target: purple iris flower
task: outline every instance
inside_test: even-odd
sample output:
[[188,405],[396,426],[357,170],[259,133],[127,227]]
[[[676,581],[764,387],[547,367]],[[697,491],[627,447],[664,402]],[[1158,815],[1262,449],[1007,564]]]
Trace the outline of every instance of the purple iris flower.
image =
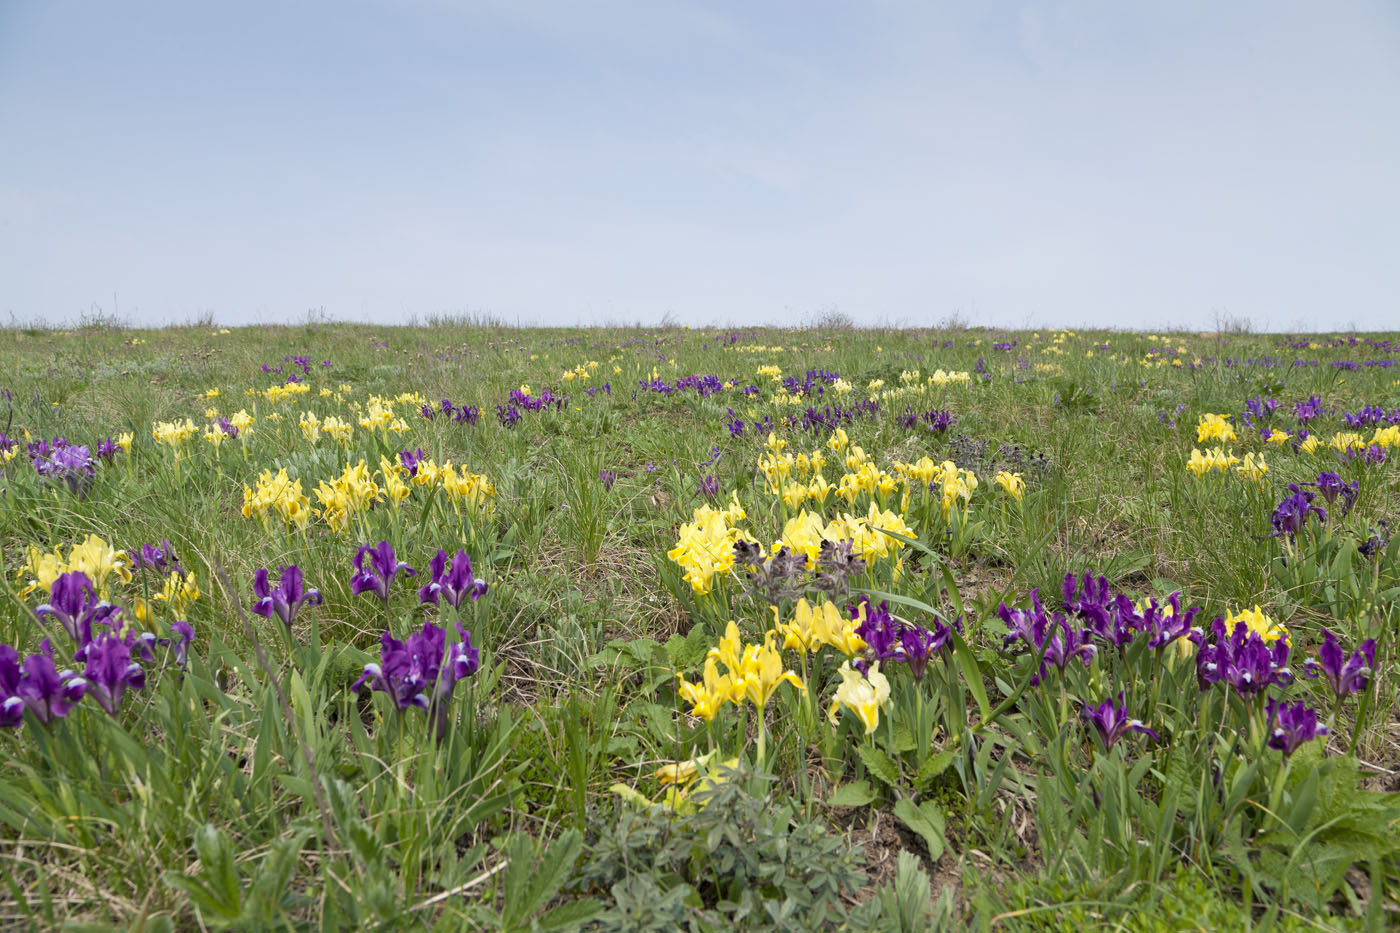
[[188,661],[188,651],[194,637],[194,630],[188,621],[178,620],[171,623],[170,628],[170,637],[160,642],[171,647],[174,660],[177,666],[182,670],[186,668]]
[[457,680],[475,673],[479,665],[479,655],[470,642],[470,634],[458,624],[461,641],[448,646],[444,629],[431,623],[425,623],[423,629],[410,635],[406,641],[400,642],[386,631],[382,637],[380,663],[366,665],[361,676],[351,688],[356,692],[367,683],[371,689],[389,694],[397,709],[404,710],[417,706],[428,710],[435,703],[441,708],[445,705]]
[[1280,703],[1270,697],[1266,706],[1269,733],[1268,746],[1282,751],[1284,756],[1289,757],[1301,744],[1327,734],[1329,729],[1318,725],[1316,712],[1307,708],[1302,700],[1292,704]]
[[1338,474],[1331,472],[1323,472],[1318,475],[1315,485],[1322,496],[1327,502],[1329,507],[1333,506],[1337,499],[1341,496],[1342,500],[1340,517],[1345,517],[1350,511],[1359,495],[1359,481],[1354,481],[1349,484],[1345,483]]
[[1141,630],[1151,633],[1148,645],[1154,651],[1167,647],[1183,637],[1200,636],[1203,632],[1192,624],[1201,611],[1200,607],[1193,607],[1183,613],[1180,606],[1180,591],[1168,595],[1166,606],[1158,604],[1155,599],[1149,601],[1145,610],[1141,615]]
[[37,473],[53,480],[61,481],[75,494],[83,495],[90,489],[96,463],[87,445],[68,445],[65,440],[62,444],[56,444],[50,452],[34,459],[34,466]]
[[50,601],[36,608],[35,613],[37,617],[53,616],[80,648],[88,644],[93,638],[92,627],[94,622],[111,625],[110,619],[121,611],[117,606],[99,601],[87,575],[78,570],[59,575],[50,586]]
[[1294,674],[1286,667],[1290,651],[1287,640],[1279,638],[1271,646],[1243,622],[1236,623],[1233,632],[1226,633],[1223,618],[1217,617],[1211,624],[1212,641],[1201,645],[1197,655],[1198,686],[1203,690],[1218,682],[1226,683],[1247,700],[1274,684],[1285,686],[1292,682]]
[[1327,513],[1325,509],[1312,504],[1313,493],[1301,489],[1298,483],[1289,484],[1290,495],[1283,499],[1275,509],[1271,519],[1274,528],[1273,537],[1286,534],[1293,540],[1304,528],[1310,514],[1316,514],[1319,521],[1325,523],[1327,519]]
[[1358,547],[1358,552],[1369,559],[1383,551],[1390,542],[1391,534],[1388,523],[1383,519],[1379,519],[1376,526],[1371,527],[1367,540]]
[[417,448],[412,451],[404,450],[399,453],[398,458],[401,465],[407,472],[410,477],[416,476],[421,462],[427,459],[427,456],[421,448]]
[[21,679],[21,670],[17,651],[10,645],[0,644],[0,728],[17,728],[22,724],[25,705],[23,700],[18,694],[18,689]]
[[932,630],[916,625],[905,626],[900,636],[900,645],[904,659],[908,664],[916,681],[920,681],[932,656],[944,650],[950,645],[954,628],[961,630],[961,622],[955,619],[951,627],[935,616]]
[[1319,396],[1312,395],[1307,400],[1295,403],[1294,410],[1295,417],[1299,425],[1305,425],[1320,415],[1322,402]]
[[1323,628],[1324,641],[1318,652],[1318,659],[1308,659],[1304,664],[1305,675],[1312,680],[1321,675],[1326,678],[1338,699],[1365,689],[1374,668],[1377,643],[1375,639],[1367,639],[1348,659],[1333,633]]
[[1123,692],[1119,691],[1116,701],[1108,699],[1094,707],[1086,703],[1081,712],[1081,717],[1093,726],[1106,751],[1110,748],[1128,731],[1136,731],[1149,735],[1154,741],[1161,742],[1160,735],[1139,720],[1129,718]]
[[1010,631],[1003,641],[1003,648],[1008,649],[1018,641],[1024,642],[1028,650],[1036,654],[1044,652],[1040,670],[1031,679],[1031,685],[1039,685],[1048,675],[1048,663],[1062,670],[1076,656],[1087,667],[1097,651],[1090,640],[1091,632],[1088,628],[1077,630],[1070,628],[1066,615],[1058,614],[1052,619],[1039,601],[1038,588],[1031,591],[1032,608],[1028,610],[1012,609],[1002,603],[997,611]]
[[698,490],[698,494],[703,494],[706,498],[713,499],[719,494],[719,485],[716,477],[712,474],[706,474],[701,478]]
[[269,619],[275,614],[286,626],[290,627],[301,604],[320,605],[322,600],[321,594],[316,589],[306,589],[303,584],[303,576],[298,564],[281,567],[279,585],[274,589],[270,587],[268,570],[261,568],[255,572],[254,591],[260,600],[253,606],[253,611]]
[[860,618],[863,607],[865,619],[856,627],[856,634],[866,643],[876,660],[883,660],[900,657],[902,653],[901,643],[902,627],[890,612],[886,601],[881,601],[878,607],[874,606],[866,595],[862,594],[857,602],[849,607],[850,616],[854,619]]
[[489,583],[474,577],[471,561],[464,550],[460,548],[449,564],[446,551],[440,548],[428,567],[432,580],[419,591],[421,603],[439,604],[440,599],[458,609],[469,595],[474,602],[487,592]]
[[512,428],[521,420],[521,412],[513,405],[504,406],[496,405],[498,419],[503,427]]
[[456,625],[460,640],[447,645],[447,657],[440,673],[430,712],[434,722],[436,738],[440,743],[446,736],[450,703],[457,682],[475,674],[480,666],[479,651],[471,644],[471,635],[459,621]]
[[85,668],[80,679],[105,711],[114,717],[119,709],[126,689],[143,689],[145,685],[145,673],[143,668],[132,660],[129,640],[111,632],[107,632],[95,638],[87,647]]
[[108,464],[112,463],[117,453],[121,451],[114,438],[109,436],[98,442],[95,452],[96,456]]
[[54,719],[66,717],[72,706],[81,700],[87,685],[70,670],[57,671],[53,662],[52,649],[47,638],[41,644],[41,651],[26,658],[21,672],[16,651],[11,646],[0,646],[0,709],[0,725],[15,727],[20,724],[24,708],[29,709],[41,723],[46,725]]
[[[401,572],[408,576],[416,576],[417,572],[404,562],[398,561],[393,548],[387,541],[381,541],[377,546],[361,545],[353,561],[356,571],[351,581],[352,593],[357,594],[372,591],[387,604],[390,587],[395,577]],[[370,566],[366,569],[364,561],[366,555],[370,556]]]
[[152,570],[162,577],[172,572],[183,572],[172,546],[168,540],[163,539],[155,545],[145,544],[139,550],[133,549],[128,552],[133,565],[139,568]]
[[610,491],[618,477],[616,471],[609,469],[604,469],[600,471],[599,478],[605,490]]
[[1093,633],[1113,645],[1121,646],[1132,641],[1139,620],[1130,600],[1123,596],[1114,596],[1105,577],[1095,578],[1086,573],[1083,578],[1081,591],[1073,574],[1066,574],[1063,586],[1066,609],[1087,623]]

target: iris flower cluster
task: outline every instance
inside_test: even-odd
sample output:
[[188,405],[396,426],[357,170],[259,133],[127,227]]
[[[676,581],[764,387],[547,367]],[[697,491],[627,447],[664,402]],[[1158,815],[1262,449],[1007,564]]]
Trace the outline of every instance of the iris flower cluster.
[[65,486],[70,492],[81,497],[90,491],[96,468],[96,462],[88,445],[70,444],[64,435],[48,440],[43,440],[30,444],[27,449],[36,472],[51,482]]
[[[440,742],[447,734],[449,705],[457,682],[475,674],[480,666],[479,650],[471,642],[471,634],[459,621],[455,625],[459,638],[449,643],[445,628],[426,621],[422,629],[401,642],[386,630],[381,637],[380,662],[367,664],[351,689],[356,693],[364,686],[389,695],[398,711],[419,707],[428,711]],[[477,601],[488,589],[487,582],[475,577],[470,559],[462,549],[452,558],[441,548],[429,564],[430,581],[419,590],[420,602],[459,609],[468,600]],[[398,560],[392,546],[385,540],[374,546],[365,545],[357,552],[352,587],[353,592],[373,592],[387,603],[390,586],[397,575],[417,576],[415,570]]]
[[268,571],[262,567],[255,572],[254,591],[259,601],[253,605],[253,611],[269,619],[276,617],[290,630],[298,610],[302,604],[319,605],[322,600],[319,591],[304,587],[302,571],[297,564],[281,567],[279,582],[275,588],[270,586]]
[[1296,540],[1298,534],[1304,530],[1310,515],[1316,515],[1320,524],[1327,521],[1327,511],[1320,506],[1313,504],[1314,494],[1297,483],[1292,483],[1288,485],[1289,494],[1276,507],[1270,520],[1274,530],[1271,537],[1286,535],[1289,540]]
[[0,644],[0,726],[19,727],[26,709],[43,725],[67,716],[84,695],[90,695],[109,715],[117,716],[127,689],[144,689],[147,673],[140,662],[155,662],[154,646],[169,645],[174,662],[183,668],[194,633],[187,621],[172,622],[169,637],[162,639],[124,623],[120,608],[101,599],[88,576],[79,570],[59,574],[50,585],[49,601],[35,609],[36,618],[55,620],[76,646],[74,661],[84,665],[81,672],[57,666],[50,638],[43,639],[39,651],[21,662],[14,647]]
[[424,419],[433,420],[439,413],[459,424],[476,425],[479,419],[479,408],[473,405],[469,406],[455,406],[449,399],[443,399],[438,407],[427,405],[422,406],[420,410]]
[[1321,472],[1314,483],[1305,485],[1313,485],[1327,502],[1329,507],[1334,507],[1339,497],[1342,502],[1337,518],[1344,518],[1350,511],[1359,495],[1359,481],[1354,481],[1349,484],[1345,483],[1338,474],[1331,472]]
[[[850,617],[859,622],[854,631],[866,645],[874,662],[898,661],[907,663],[916,681],[921,680],[932,657],[948,650],[951,646],[954,631],[962,632],[961,620],[955,619],[948,623],[937,616],[933,616],[931,628],[901,619],[890,612],[886,601],[881,601],[877,607],[863,594],[849,608]],[[857,667],[862,667],[870,662],[857,662]]]
[[1273,685],[1286,686],[1294,681],[1293,674],[1287,667],[1290,651],[1289,640],[1280,637],[1270,642],[1245,622],[1236,622],[1228,629],[1224,618],[1217,618],[1211,625],[1209,642],[1202,636],[1197,658],[1197,673],[1199,686],[1204,690],[1217,683],[1226,683],[1245,699],[1252,698]]
[[385,692],[400,712],[415,708],[426,709],[434,724],[439,741],[445,737],[451,698],[457,682],[475,674],[480,666],[479,650],[472,645],[470,632],[457,622],[458,640],[448,643],[444,628],[425,621],[423,628],[401,642],[386,630],[381,637],[380,662],[367,664],[350,690],[357,693],[367,684],[372,691]]

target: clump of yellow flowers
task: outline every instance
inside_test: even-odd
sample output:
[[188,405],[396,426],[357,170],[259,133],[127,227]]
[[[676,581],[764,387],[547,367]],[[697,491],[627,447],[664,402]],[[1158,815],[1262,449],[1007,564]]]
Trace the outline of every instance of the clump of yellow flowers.
[[181,618],[192,603],[199,599],[201,594],[193,570],[182,575],[177,571],[172,571],[167,578],[162,590],[154,594],[149,602],[141,597],[135,598],[134,613],[138,621],[148,624],[155,615],[154,602],[164,602],[170,609],[172,616]]
[[180,459],[183,455],[183,450],[189,439],[197,434],[198,430],[191,419],[187,418],[182,422],[156,422],[152,431],[152,437],[159,444],[166,444],[174,450],[176,458]]
[[244,486],[242,513],[245,518],[259,517],[267,524],[274,514],[288,524],[305,530],[311,516],[309,497],[303,493],[300,479],[292,480],[288,475],[286,468],[281,468],[275,476],[268,470],[263,470],[259,476],[254,487]]
[[784,639],[783,648],[805,653],[818,651],[822,646],[830,646],[850,658],[866,648],[866,643],[855,633],[859,620],[851,619],[840,612],[829,599],[815,609],[802,597],[795,606],[793,619],[785,623],[780,620],[778,607],[773,606],[774,631]]
[[1198,448],[1193,448],[1186,466],[1197,478],[1203,477],[1212,470],[1217,470],[1223,474],[1230,467],[1240,463],[1239,458],[1219,447],[1208,450],[1204,455]]
[[1020,473],[1012,473],[1004,470],[998,472],[993,479],[994,484],[998,486],[1009,496],[1013,498],[1018,502],[1022,501],[1025,488],[1025,483]]
[[113,548],[97,534],[89,534],[82,543],[74,547],[65,559],[60,546],[49,553],[33,546],[29,547],[24,565],[20,568],[17,581],[23,584],[19,594],[24,598],[36,591],[48,592],[57,578],[65,573],[78,571],[87,575],[98,595],[104,598],[109,594],[113,581],[130,582],[132,578],[130,557],[127,552]]
[[359,420],[360,426],[367,430],[381,433],[386,439],[390,431],[400,435],[408,431],[408,424],[394,414],[394,401],[371,394],[368,400],[364,413]]
[[340,475],[329,482],[323,481],[317,485],[315,493],[322,506],[317,512],[335,532],[346,530],[352,517],[370,508],[383,497],[383,490],[374,480],[374,475],[368,468],[366,461],[362,458],[354,465],[347,465]]
[[734,544],[741,539],[758,543],[750,535],[737,527],[737,523],[745,518],[746,514],[735,495],[728,508],[720,511],[704,504],[694,509],[692,522],[683,524],[679,530],[679,539],[676,546],[668,552],[668,558],[684,568],[686,580],[698,595],[711,592],[715,576],[730,574],[735,561]]
[[[784,669],[781,654],[776,644],[777,632],[767,631],[761,644],[744,644],[735,623],[731,620],[727,626],[725,635],[716,647],[710,649],[704,665],[703,679],[695,684],[678,675],[678,694],[691,704],[692,714],[711,722],[725,703],[742,704],[747,700],[759,711],[761,725],[763,711],[777,687],[786,682],[803,691],[807,688],[795,671]],[[727,671],[723,676],[718,671],[718,663],[723,663]]]
[[309,394],[310,386],[303,383],[292,382],[281,385],[270,386],[262,393],[264,398],[271,403],[276,403],[295,396]]
[[1265,462],[1262,453],[1257,454],[1249,451],[1245,456],[1242,463],[1235,469],[1244,479],[1263,484],[1265,480],[1265,476],[1269,468]]
[[1232,416],[1225,414],[1203,413],[1200,417],[1197,429],[1197,442],[1202,443],[1212,440],[1218,440],[1223,443],[1231,443],[1237,440],[1235,432],[1228,419]]
[[1257,604],[1251,608],[1242,609],[1237,613],[1227,612],[1225,619],[1225,629],[1227,633],[1234,631],[1238,624],[1243,624],[1252,632],[1258,634],[1266,644],[1272,644],[1281,639],[1291,647],[1291,638],[1287,629],[1262,611]]

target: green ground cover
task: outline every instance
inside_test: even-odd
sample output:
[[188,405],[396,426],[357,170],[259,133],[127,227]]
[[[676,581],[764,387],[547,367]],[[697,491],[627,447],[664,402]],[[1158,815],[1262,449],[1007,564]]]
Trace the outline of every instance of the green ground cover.
[[0,621],[0,922],[18,927],[312,929],[1384,929],[1400,925],[1400,733],[1395,631],[1400,617],[1400,341],[1393,335],[1322,336],[985,330],[507,329],[448,322],[413,329],[318,323],[277,328],[1,332]]

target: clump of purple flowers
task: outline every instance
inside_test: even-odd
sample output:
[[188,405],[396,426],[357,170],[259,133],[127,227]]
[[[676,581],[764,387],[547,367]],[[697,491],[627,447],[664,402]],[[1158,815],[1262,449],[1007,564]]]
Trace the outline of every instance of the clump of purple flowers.
[[1331,472],[1323,472],[1318,475],[1315,483],[1302,485],[1314,485],[1331,508],[1340,497],[1342,502],[1339,518],[1344,517],[1349,513],[1359,495],[1359,481],[1354,481],[1349,484],[1345,483],[1338,474]]
[[1318,725],[1316,712],[1307,708],[1302,700],[1290,705],[1278,702],[1272,698],[1267,701],[1266,710],[1269,731],[1268,746],[1282,751],[1286,758],[1304,743],[1327,734],[1329,729]]
[[503,427],[512,428],[516,426],[522,417],[520,411],[513,405],[506,406],[496,405],[498,419]]
[[962,632],[961,619],[953,619],[950,624],[936,614],[932,618],[932,628],[904,620],[892,614],[885,600],[875,605],[863,594],[847,608],[851,618],[861,620],[855,632],[867,645],[870,656],[863,661],[902,661],[909,664],[911,672],[916,680],[921,680],[931,658],[951,648],[954,632]]
[[479,600],[488,591],[489,583],[474,576],[472,564],[464,549],[460,549],[450,562],[445,550],[439,549],[429,565],[430,581],[418,591],[421,603],[439,605],[440,600],[455,608],[459,608],[468,597],[473,601]]
[[1243,622],[1237,622],[1232,631],[1226,631],[1224,619],[1218,616],[1211,625],[1209,642],[1203,636],[1197,637],[1201,643],[1196,657],[1198,684],[1203,691],[1216,683],[1225,683],[1246,699],[1254,697],[1272,685],[1287,686],[1295,679],[1287,666],[1290,650],[1287,638],[1280,637],[1270,644]]
[[1288,485],[1289,493],[1276,507],[1271,518],[1271,523],[1274,529],[1272,537],[1287,535],[1290,540],[1296,540],[1297,536],[1305,527],[1310,515],[1315,514],[1321,524],[1327,521],[1327,511],[1321,507],[1313,504],[1314,493],[1301,488],[1300,484],[1292,483]]
[[96,447],[95,452],[96,456],[106,464],[110,465],[114,460],[116,455],[123,450],[110,435],[99,441]]
[[144,689],[147,673],[138,661],[154,662],[154,644],[170,646],[173,661],[183,669],[194,633],[187,621],[172,622],[169,638],[162,639],[123,623],[120,608],[100,600],[85,573],[74,571],[58,575],[50,588],[49,601],[35,609],[37,619],[54,618],[77,646],[73,659],[85,665],[81,674],[57,667],[50,638],[43,638],[39,652],[26,659],[21,669],[15,648],[0,644],[0,726],[16,727],[21,724],[24,709],[30,710],[42,725],[65,716],[82,697],[90,694],[107,713],[116,716],[127,689]]
[[1031,591],[1032,606],[1029,610],[1011,609],[1002,602],[997,613],[1007,626],[1009,633],[1003,640],[1003,650],[1009,649],[1020,641],[1031,652],[1042,657],[1040,667],[1030,681],[1031,685],[1038,685],[1048,677],[1048,664],[1063,670],[1071,659],[1078,658],[1087,668],[1098,649],[1091,642],[1092,631],[1087,628],[1075,628],[1070,626],[1065,613],[1048,614],[1040,602],[1037,588]]
[[93,625],[115,626],[120,624],[117,617],[121,610],[112,604],[100,601],[86,574],[78,571],[60,574],[51,585],[49,601],[35,609],[36,618],[42,619],[49,617],[58,622],[80,650],[93,640]]
[[1299,425],[1305,425],[1323,414],[1321,397],[1313,395],[1307,399],[1294,404],[1294,416]]
[[956,416],[949,410],[935,408],[916,415],[911,406],[906,406],[906,412],[898,418],[899,425],[906,430],[913,430],[920,427],[926,434],[941,435],[958,422]]
[[1279,407],[1279,402],[1273,397],[1248,399],[1245,403],[1246,414],[1243,423],[1252,424],[1257,420],[1268,421]]
[[552,406],[558,412],[567,402],[567,397],[558,395],[548,388],[542,389],[538,395],[530,395],[517,388],[510,391],[508,402],[510,406],[526,411],[537,412]]
[[41,724],[46,725],[54,719],[65,718],[73,706],[79,702],[87,689],[87,682],[70,670],[56,670],[49,640],[44,638],[40,652],[27,657],[21,666],[16,649],[9,645],[0,645],[0,727],[17,728],[22,724],[24,711],[28,709]]
[[173,551],[173,547],[168,540],[163,539],[156,544],[144,544],[138,549],[132,549],[128,551],[132,566],[144,570],[150,570],[162,577],[174,572],[184,573],[183,569]]
[[1323,632],[1324,640],[1318,651],[1318,659],[1308,659],[1304,665],[1305,675],[1310,679],[1325,677],[1338,700],[1365,689],[1374,669],[1377,643],[1374,638],[1365,640],[1348,658],[1332,632],[1324,627]]
[[417,475],[420,463],[429,458],[420,447],[412,451],[404,450],[400,451],[397,456],[400,464],[410,478]]
[[90,490],[96,465],[88,445],[71,445],[64,436],[60,436],[50,441],[42,441],[29,445],[29,453],[36,472],[52,482],[63,484],[72,493],[83,497]]
[[298,565],[282,566],[279,573],[279,584],[274,588],[270,586],[268,569],[260,568],[255,572],[254,591],[259,598],[253,608],[254,612],[269,619],[276,617],[290,630],[298,610],[302,604],[321,605],[322,596],[316,589],[308,589],[304,586],[302,572]]
[[367,684],[372,691],[386,692],[400,712],[417,707],[427,710],[435,726],[436,737],[440,742],[446,735],[450,702],[457,682],[475,674],[480,666],[479,651],[472,645],[470,632],[457,622],[458,640],[448,644],[445,629],[426,621],[421,631],[412,634],[404,641],[396,640],[388,630],[381,637],[380,663],[368,663],[350,690],[357,692]]
[[599,479],[606,491],[610,491],[615,483],[617,478],[617,471],[609,469],[602,469],[599,474]]
[[1136,731],[1148,735],[1155,741],[1160,742],[1160,736],[1152,729],[1139,720],[1130,718],[1127,714],[1127,706],[1124,700],[1124,692],[1120,691],[1116,700],[1107,699],[1094,707],[1086,703],[1081,711],[1081,718],[1093,727],[1105,750],[1109,749],[1129,731]]
[[[382,540],[378,545],[362,545],[358,550],[354,559],[355,573],[350,581],[353,595],[371,591],[387,604],[391,585],[396,576],[401,572],[410,577],[418,575],[416,571],[406,563],[398,560],[391,543]],[[369,560],[367,567],[364,559],[368,556]]]
[[479,408],[473,405],[469,406],[455,406],[449,399],[443,399],[438,408],[428,405],[423,406],[421,410],[422,416],[432,421],[439,412],[459,424],[476,425],[479,418]]

